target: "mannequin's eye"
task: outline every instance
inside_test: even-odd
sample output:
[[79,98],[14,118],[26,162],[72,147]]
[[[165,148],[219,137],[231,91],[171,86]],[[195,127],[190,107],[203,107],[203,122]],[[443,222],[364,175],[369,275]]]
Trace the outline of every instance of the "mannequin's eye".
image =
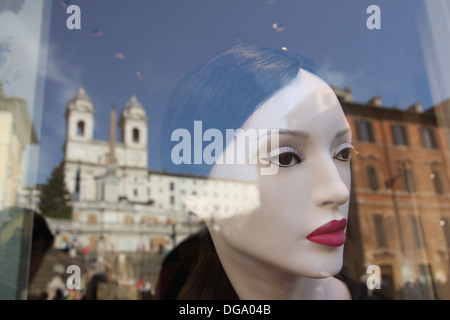
[[284,153],[279,155],[278,158],[278,163],[275,162],[276,160],[272,162],[280,166],[285,167],[291,166],[298,163],[302,162],[302,161],[298,155],[294,153],[288,152],[289,153]]
[[355,151],[353,147],[350,144],[346,143],[339,147],[334,156],[335,159],[342,161],[349,161],[352,157]]
[[265,157],[263,159],[281,167],[289,167],[302,162],[303,160],[300,152],[288,147],[283,147],[278,149],[271,152]]

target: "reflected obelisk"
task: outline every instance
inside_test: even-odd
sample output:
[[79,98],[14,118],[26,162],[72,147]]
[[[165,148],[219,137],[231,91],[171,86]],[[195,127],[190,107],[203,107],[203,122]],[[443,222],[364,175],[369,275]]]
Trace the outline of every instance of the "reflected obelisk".
[[108,166],[108,171],[112,170],[115,172],[116,161],[115,158],[115,153],[116,131],[116,107],[114,102],[111,109],[110,121],[109,140],[109,145]]
[[118,200],[118,191],[119,179],[116,175],[116,168],[117,166],[115,154],[116,134],[116,107],[114,103],[112,105],[110,117],[109,140],[109,151],[106,162],[106,172],[104,175],[97,177],[98,185],[98,191],[100,206],[100,235],[99,239],[98,252],[101,257],[105,253],[105,245],[106,247],[103,231],[105,216],[105,211],[108,212],[108,204],[115,204]]

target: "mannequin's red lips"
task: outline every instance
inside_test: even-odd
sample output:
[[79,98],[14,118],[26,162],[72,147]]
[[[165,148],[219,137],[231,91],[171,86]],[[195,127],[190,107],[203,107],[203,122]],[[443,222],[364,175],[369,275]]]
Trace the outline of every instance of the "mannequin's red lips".
[[318,228],[308,235],[306,238],[311,241],[320,244],[333,247],[339,247],[345,243],[346,236],[344,231],[347,223],[347,221],[345,218],[340,220],[333,220]]

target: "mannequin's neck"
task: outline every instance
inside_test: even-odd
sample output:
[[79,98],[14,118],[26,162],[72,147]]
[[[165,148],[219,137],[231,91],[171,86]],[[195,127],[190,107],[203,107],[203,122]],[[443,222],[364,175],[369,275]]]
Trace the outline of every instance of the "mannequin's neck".
[[291,273],[268,263],[259,260],[241,252],[232,247],[217,233],[213,233],[212,236],[220,259],[230,281],[237,294],[241,300],[304,300],[327,299],[351,299],[350,292],[344,283],[334,277],[324,278],[313,278]]

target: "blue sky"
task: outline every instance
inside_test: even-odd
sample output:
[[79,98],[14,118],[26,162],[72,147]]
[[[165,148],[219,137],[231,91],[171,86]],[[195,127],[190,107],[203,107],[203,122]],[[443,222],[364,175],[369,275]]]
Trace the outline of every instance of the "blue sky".
[[[64,113],[67,103],[81,84],[93,100],[96,112],[94,139],[107,139],[109,113],[112,101],[121,109],[133,92],[146,109],[149,120],[149,167],[160,171],[163,167],[157,154],[160,148],[159,127],[172,89],[185,73],[214,54],[233,45],[238,40],[251,44],[284,47],[312,58],[325,69],[333,85],[352,88],[355,101],[364,102],[376,95],[381,97],[384,105],[405,108],[417,102],[421,102],[425,109],[433,105],[418,32],[420,24],[417,18],[421,1],[412,0],[382,1],[348,0],[343,1],[259,0],[95,0],[54,0],[52,6],[47,69],[42,123],[38,182],[44,183],[54,166],[62,160],[65,131]],[[81,10],[81,30],[67,30],[66,4],[77,4]],[[377,4],[381,10],[381,30],[369,30],[366,26],[367,6]]]

